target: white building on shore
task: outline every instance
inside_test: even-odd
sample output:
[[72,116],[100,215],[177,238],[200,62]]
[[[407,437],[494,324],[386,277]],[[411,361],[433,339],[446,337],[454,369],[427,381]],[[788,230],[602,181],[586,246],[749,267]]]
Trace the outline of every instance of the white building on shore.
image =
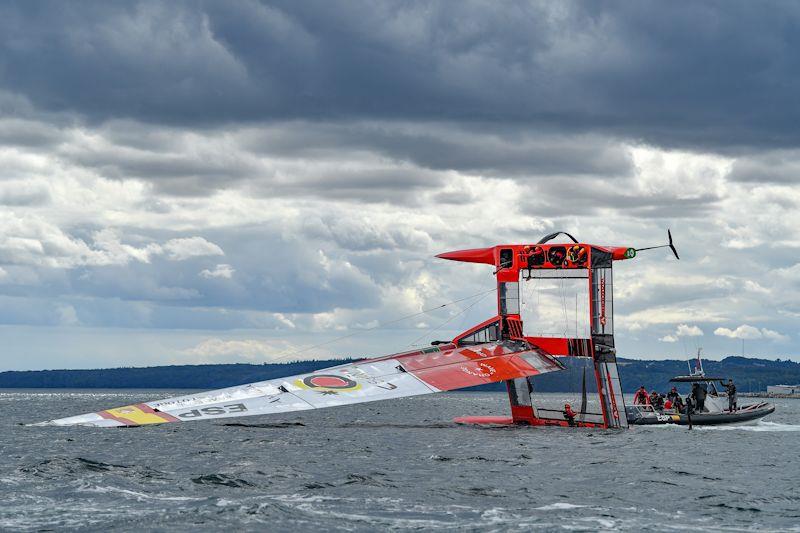
[[788,394],[800,394],[800,385],[768,385],[767,388],[767,394],[777,394],[781,395]]

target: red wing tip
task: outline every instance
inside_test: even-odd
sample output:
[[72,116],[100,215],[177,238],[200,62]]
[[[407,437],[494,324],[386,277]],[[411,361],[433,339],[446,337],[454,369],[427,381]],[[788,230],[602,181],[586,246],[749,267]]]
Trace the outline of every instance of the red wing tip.
[[455,424],[475,425],[514,425],[514,421],[512,417],[492,416],[465,416],[452,419]]

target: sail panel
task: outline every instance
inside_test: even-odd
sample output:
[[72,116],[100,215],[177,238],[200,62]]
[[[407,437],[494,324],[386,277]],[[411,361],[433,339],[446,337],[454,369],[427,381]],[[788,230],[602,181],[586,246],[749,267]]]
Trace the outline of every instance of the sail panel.
[[445,350],[429,349],[374,359],[369,359],[303,374],[137,404],[45,422],[49,425],[85,425],[101,427],[133,426],[290,412],[420,395],[529,376],[561,369],[560,362],[525,343],[505,341],[459,348],[449,344]]

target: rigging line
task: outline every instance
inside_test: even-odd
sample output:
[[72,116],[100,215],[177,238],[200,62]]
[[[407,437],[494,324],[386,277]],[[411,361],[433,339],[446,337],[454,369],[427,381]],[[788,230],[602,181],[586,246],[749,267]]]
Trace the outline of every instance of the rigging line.
[[567,295],[566,280],[562,276],[561,281],[561,294],[562,306],[564,318],[564,325],[563,336],[568,337],[569,324],[568,323],[567,300]]
[[422,336],[415,339],[410,343],[409,342],[408,347],[412,347],[420,340],[431,334],[450,322],[459,316],[464,314],[477,304],[483,300],[488,293],[488,292],[482,295],[474,302],[473,302],[456,314],[449,318],[445,321],[424,333]]
[[372,327],[366,328],[319,343],[276,356],[272,361],[278,361],[297,354],[342,340],[371,331],[415,317],[424,314],[479,296],[483,297],[488,294],[497,291],[496,287],[489,290],[478,293],[449,302],[392,320]]
[[578,338],[578,295],[576,291],[575,296],[575,338]]

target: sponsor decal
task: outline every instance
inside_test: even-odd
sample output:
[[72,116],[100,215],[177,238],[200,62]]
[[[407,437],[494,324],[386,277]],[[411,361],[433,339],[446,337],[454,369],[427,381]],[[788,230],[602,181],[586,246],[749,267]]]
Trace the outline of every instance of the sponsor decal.
[[114,420],[126,425],[131,426],[154,424],[158,424],[168,422],[174,422],[179,420],[167,413],[158,411],[143,403],[101,411],[97,414],[105,419]]
[[312,390],[324,395],[334,395],[343,392],[355,391],[363,387],[355,380],[345,376],[332,374],[313,374],[294,381],[294,385],[307,390]]
[[[397,389],[397,386],[385,380],[381,377],[372,376],[359,367],[355,366],[341,371],[345,376],[350,378],[355,381],[357,379],[369,383],[379,388],[387,390],[392,390]],[[396,366],[394,370],[397,370]]]
[[196,409],[195,409],[179,414],[178,417],[186,419],[187,418],[194,418],[206,416],[217,416],[232,413],[243,413],[248,411],[247,407],[241,403],[231,404],[220,406],[214,406]]
[[460,369],[467,374],[478,377],[486,378],[490,377],[496,373],[496,369],[490,365],[482,362],[477,364],[476,369],[472,369],[464,365],[461,366]]
[[601,305],[600,322],[602,326],[605,326],[607,322],[606,313],[606,286],[605,277],[601,277],[600,282],[600,301]]

